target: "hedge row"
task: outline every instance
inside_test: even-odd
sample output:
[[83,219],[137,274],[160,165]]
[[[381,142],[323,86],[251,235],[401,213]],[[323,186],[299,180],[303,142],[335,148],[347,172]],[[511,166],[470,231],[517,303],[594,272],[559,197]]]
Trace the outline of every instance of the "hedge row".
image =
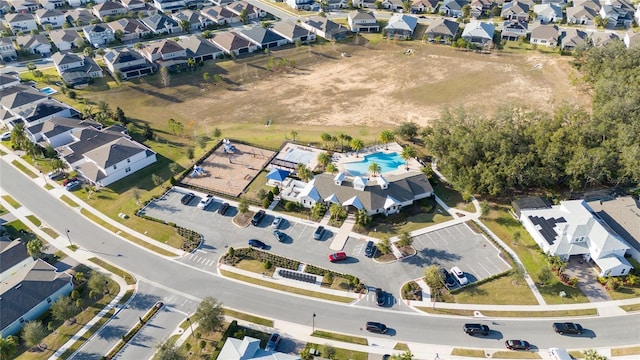
[[329,275],[333,278],[337,277],[347,279],[352,287],[353,287],[355,292],[360,292],[365,289],[365,285],[361,282],[359,278],[350,274],[346,274],[340,273],[330,270],[314,266],[315,265],[306,264],[304,272],[307,273],[317,275],[325,277]]
[[166,222],[162,220],[143,214],[141,209],[135,212],[136,216],[151,221],[167,225],[175,228],[177,233],[183,238],[182,250],[190,251],[198,247],[203,238],[201,234],[193,230],[181,227],[176,224],[172,222]]
[[[299,261],[290,259],[283,257],[270,253],[251,248],[241,248],[239,249],[234,249],[234,257],[239,258],[243,258],[252,259],[264,262],[268,261],[274,266],[291,270],[297,270],[300,265]],[[229,254],[225,254],[225,260],[228,258]]]
[[110,360],[118,354],[122,349],[140,330],[157,312],[161,309],[164,304],[161,302],[156,302],[152,308],[144,315],[136,325],[125,334],[114,348],[110,350],[108,354],[102,357],[103,360]]

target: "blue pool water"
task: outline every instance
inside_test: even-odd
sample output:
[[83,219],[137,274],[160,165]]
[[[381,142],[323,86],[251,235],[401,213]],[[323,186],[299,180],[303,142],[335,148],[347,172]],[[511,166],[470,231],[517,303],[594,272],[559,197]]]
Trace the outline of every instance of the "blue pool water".
[[47,95],[51,95],[57,93],[57,90],[54,89],[50,87],[44,87],[46,88],[41,88],[40,91],[41,92]]
[[345,169],[353,176],[365,176],[369,175],[369,166],[375,162],[381,167],[381,174],[391,171],[397,170],[399,166],[404,165],[404,161],[398,153],[388,153],[379,152],[364,156],[362,160],[358,162],[348,163],[344,165]]

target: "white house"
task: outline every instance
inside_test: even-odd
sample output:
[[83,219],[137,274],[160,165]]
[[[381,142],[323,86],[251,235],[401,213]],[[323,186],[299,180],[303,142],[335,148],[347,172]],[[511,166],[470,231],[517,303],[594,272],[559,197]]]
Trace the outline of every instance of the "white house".
[[58,52],[52,55],[52,59],[60,77],[69,86],[73,87],[88,84],[93,79],[99,77],[103,77],[103,72],[101,68],[92,58],[79,55],[72,53],[63,54]]
[[33,54],[49,54],[51,51],[51,45],[48,38],[44,34],[40,34],[32,35],[21,35],[16,37],[16,43],[20,49],[26,50]]
[[562,9],[559,5],[551,3],[547,3],[545,4],[538,4],[534,5],[533,10],[536,15],[536,20],[543,24],[553,23],[554,22],[563,20],[563,14]]
[[49,32],[49,36],[51,40],[57,47],[59,51],[67,51],[79,46],[85,41],[78,32],[74,29],[59,29],[57,30],[53,30]]
[[84,34],[87,39],[93,46],[97,47],[106,45],[115,40],[114,32],[108,25],[104,24],[98,24],[94,25],[85,26],[83,29]]
[[34,15],[30,13],[10,13],[5,15],[5,21],[6,23],[14,34],[19,32],[26,33],[30,32],[32,30],[37,30],[38,26]]
[[373,13],[369,11],[355,10],[348,13],[348,23],[350,28],[352,32],[377,32],[381,29]]
[[247,360],[301,360],[300,356],[296,355],[291,355],[274,351],[269,351],[261,349],[260,344],[260,340],[246,335],[242,340],[231,337],[228,337],[223,346],[218,357],[219,359],[232,360],[238,359]]
[[55,9],[52,10],[43,8],[39,9],[35,12],[37,21],[44,29],[48,25],[54,28],[59,28],[63,26],[66,21],[65,16],[61,10]]
[[12,40],[8,37],[2,37],[0,40],[0,60],[8,62],[17,58],[17,53]]

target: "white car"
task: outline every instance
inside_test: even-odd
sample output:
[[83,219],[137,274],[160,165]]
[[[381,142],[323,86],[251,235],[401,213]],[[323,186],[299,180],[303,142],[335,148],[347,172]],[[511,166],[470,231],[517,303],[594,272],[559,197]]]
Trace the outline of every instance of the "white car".
[[6,141],[10,140],[11,136],[11,132],[9,131],[4,133],[0,136],[0,140],[2,141]]
[[451,270],[451,272],[454,277],[458,282],[461,285],[465,285],[469,282],[463,271],[461,270],[456,266],[454,266]]
[[275,217],[271,225],[272,228],[277,229],[279,228],[283,220],[283,218],[278,216],[279,217]]
[[200,209],[205,209],[212,203],[214,199],[212,195],[207,195],[206,197],[201,199],[197,206]]

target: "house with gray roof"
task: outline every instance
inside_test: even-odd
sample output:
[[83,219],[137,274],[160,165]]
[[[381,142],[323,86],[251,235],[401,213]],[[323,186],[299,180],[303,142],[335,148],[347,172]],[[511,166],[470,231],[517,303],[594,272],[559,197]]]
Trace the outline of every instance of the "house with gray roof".
[[7,62],[17,59],[17,53],[12,40],[10,37],[2,37],[0,40],[0,60]]
[[211,20],[214,24],[221,25],[232,24],[241,22],[239,16],[231,11],[225,7],[219,6],[212,6],[210,7],[206,7],[201,10],[202,15],[206,17]]
[[84,44],[84,38],[74,29],[59,29],[55,30],[52,30],[48,33],[51,40],[57,47],[60,52],[63,52],[71,50]]
[[141,22],[155,34],[172,34],[177,32],[181,32],[178,22],[171,18],[163,14],[158,14],[143,18],[142,17]]
[[100,4],[95,5],[92,9],[92,11],[96,17],[104,21],[106,16],[115,16],[122,15],[126,14],[128,10],[122,3],[114,1],[107,1]]
[[530,7],[528,4],[518,0],[517,0],[504,4],[501,11],[501,17],[504,19],[521,21],[525,21],[525,22],[529,20],[529,13]]
[[325,17],[317,16],[313,16],[306,19],[303,19],[300,24],[304,28],[316,34],[316,35],[324,38],[328,40],[338,40],[346,38],[349,34],[349,29]]
[[188,21],[190,25],[190,31],[200,31],[204,30],[209,26],[215,23],[210,19],[198,11],[191,10],[189,9],[185,9],[172,14],[170,16],[180,24],[180,21]]
[[624,0],[605,0],[599,11],[599,15],[604,19],[608,20],[608,25],[612,27],[623,27],[628,28],[631,24],[633,22],[635,9],[633,4],[631,2]]
[[46,100],[48,96],[34,88],[23,84],[19,84],[14,86],[10,86],[0,89],[0,106],[6,110],[14,113],[18,111],[22,108]]
[[51,53],[51,44],[49,40],[45,34],[39,34],[33,35],[29,34],[27,35],[21,35],[16,37],[16,43],[19,48],[27,51],[32,54],[43,54],[47,55]]
[[300,26],[292,21],[280,21],[272,24],[270,29],[274,32],[283,37],[289,41],[289,43],[294,43],[299,40],[302,43],[312,42],[316,40],[316,34]]
[[122,48],[120,49],[108,49],[103,57],[104,62],[108,70],[114,77],[118,71],[121,75],[123,80],[127,80],[151,74],[154,72],[154,67],[146,58],[136,51],[130,50],[127,48]]
[[88,41],[95,47],[98,47],[106,45],[115,40],[114,31],[106,24],[96,24],[94,25],[90,25],[83,27],[83,32]]
[[137,19],[123,18],[108,23],[107,24],[112,30],[115,36],[115,32],[122,31],[122,41],[126,42],[129,41],[136,41],[150,34],[152,32],[144,24]]
[[435,13],[437,10],[439,1],[437,0],[413,0],[411,4],[411,12],[414,13]]
[[594,20],[597,15],[598,17],[598,10],[586,5],[577,5],[579,6],[566,7],[566,19],[568,24],[594,25]]
[[292,355],[274,351],[263,350],[260,346],[260,340],[246,335],[243,339],[237,339],[232,337],[228,337],[220,351],[218,358],[221,359],[231,359],[254,360],[299,360],[302,358],[297,355]]
[[121,0],[121,3],[130,11],[137,11],[144,10],[145,8],[145,2],[142,0]]
[[563,51],[573,51],[577,47],[586,44],[588,37],[587,33],[581,30],[573,28],[566,28],[562,30],[561,41],[561,47]]
[[385,36],[395,39],[400,40],[411,39],[417,25],[417,18],[413,16],[398,13],[394,13],[389,20],[387,26],[383,30]]
[[66,22],[65,15],[61,10],[55,9],[50,9],[43,8],[36,10],[35,14],[37,22],[45,29],[49,24],[52,28],[61,28]]
[[101,129],[101,125],[90,120],[81,120],[77,118],[55,117],[38,124],[27,127],[26,132],[29,138],[32,142],[39,143],[44,147],[50,145],[54,148],[56,148],[69,143],[73,141],[70,133],[75,129],[88,126],[92,126],[99,130]]
[[62,103],[54,99],[49,99],[49,98],[41,102],[29,105],[15,112],[17,116],[19,116],[25,124],[26,127],[41,123],[55,117],[69,117],[77,115],[77,111]]
[[620,42],[622,41],[619,36],[615,33],[602,31],[596,31],[590,34],[590,39],[592,44],[596,47],[604,47],[614,42]]
[[401,10],[403,10],[403,1],[401,0],[382,0],[380,4],[380,5],[383,9],[390,10],[393,12]]
[[83,8],[74,9],[70,10],[65,13],[66,19],[70,24],[74,26],[81,27],[86,26],[90,24],[92,20],[97,20],[90,10]]
[[632,196],[615,196],[617,197],[590,201],[586,203],[591,209],[594,215],[602,221],[616,234],[621,237],[630,248],[627,253],[637,261],[640,262],[640,226],[637,226],[637,221],[640,216],[640,202]]
[[458,32],[459,27],[459,23],[445,18],[436,18],[430,20],[430,23],[426,32],[425,31],[425,36],[429,42],[433,42],[437,39],[442,43],[450,44],[455,38]]
[[39,3],[35,0],[8,0],[8,1],[11,5],[11,6],[16,13],[35,12],[39,7]]
[[287,44],[287,40],[281,36],[263,27],[255,27],[248,29],[243,29],[237,32],[241,36],[253,43],[262,49],[268,49],[281,46]]
[[186,50],[186,56],[193,59],[197,62],[211,60],[224,56],[224,51],[220,48],[216,46],[211,42],[198,35],[191,35],[187,37],[181,37],[178,41],[179,45]]
[[211,40],[215,45],[221,49],[227,54],[237,56],[242,54],[246,54],[251,53],[258,50],[259,46],[241,36],[237,33],[233,31],[224,31],[226,32],[217,33],[213,36]]
[[627,48],[629,48],[633,46],[636,46],[640,44],[640,33],[637,33],[632,31],[628,31],[623,38],[623,42]]
[[352,3],[353,3],[353,7],[363,9],[376,9],[376,4],[375,0],[353,0]]
[[361,10],[355,10],[348,13],[348,18],[347,18],[349,26],[352,32],[358,33],[361,32],[376,32],[380,31],[380,26],[377,21],[373,12]]
[[494,7],[498,6],[497,2],[490,0],[471,0],[470,5],[471,6],[470,13],[470,18],[478,19],[482,16],[489,16]]
[[458,17],[456,18],[462,17],[462,8],[466,5],[470,4],[470,2],[466,0],[445,0],[441,6],[440,11],[445,13],[445,15],[453,17]]
[[523,21],[513,20],[508,20],[503,23],[501,35],[501,39],[509,41],[516,41],[520,38],[525,38],[528,32],[528,23]]
[[62,54],[60,51],[51,56],[55,66],[60,76],[67,86],[75,87],[88,84],[93,78],[103,77],[103,72],[99,65],[92,58],[70,53]]
[[536,15],[536,20],[543,24],[553,23],[557,21],[561,21],[563,19],[563,15],[562,8],[556,4],[552,3],[548,3],[546,4],[538,4],[534,5],[533,10]]
[[533,44],[543,45],[547,47],[554,47],[558,45],[558,41],[560,33],[559,29],[556,25],[540,25],[533,28],[531,32],[530,43]]
[[3,282],[19,270],[28,266],[34,261],[28,253],[26,246],[20,239],[12,240],[7,236],[0,236],[0,282]]
[[53,10],[54,9],[59,9],[63,7],[66,3],[66,1],[62,0],[39,0],[40,5],[45,9]]
[[490,23],[479,21],[471,21],[470,23],[466,24],[462,33],[461,37],[467,41],[473,44],[478,45],[483,45],[493,41],[493,37],[495,29],[494,25]]
[[182,67],[186,67],[187,59],[187,54],[185,49],[176,42],[168,39],[165,39],[145,44],[145,46],[138,50],[136,50],[150,62],[154,64],[159,68],[165,67],[169,70],[173,70]]
[[21,32],[22,33],[27,33],[33,30],[37,30],[38,28],[36,18],[33,14],[29,13],[9,13],[4,16],[5,22],[14,34]]
[[247,18],[249,20],[257,20],[267,15],[267,12],[243,0],[238,0],[240,1],[235,1],[226,6],[228,9],[239,17],[243,11],[246,12]]

